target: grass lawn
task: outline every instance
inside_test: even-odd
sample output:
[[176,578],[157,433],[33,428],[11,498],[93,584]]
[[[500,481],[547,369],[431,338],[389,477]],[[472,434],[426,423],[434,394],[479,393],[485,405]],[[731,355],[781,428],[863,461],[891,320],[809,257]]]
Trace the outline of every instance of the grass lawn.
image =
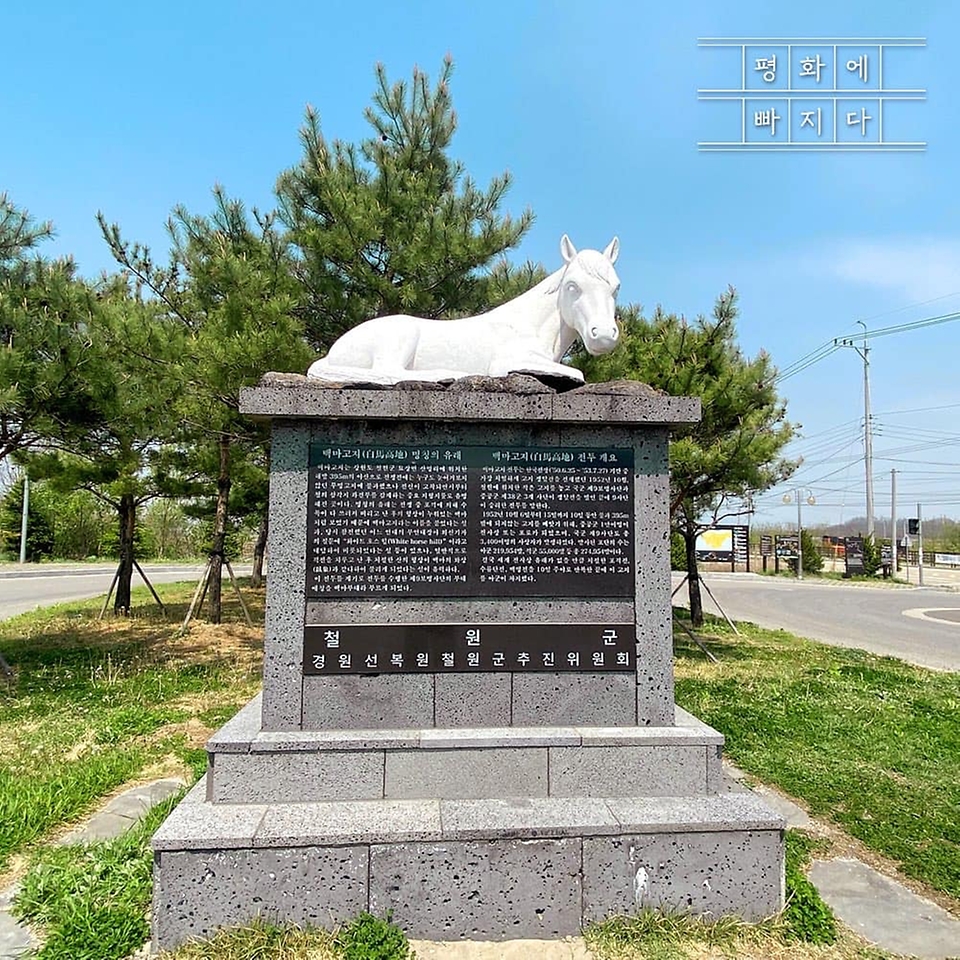
[[[256,692],[260,681],[262,629],[246,627],[234,598],[225,604],[225,624],[217,628],[197,622],[184,638],[175,636],[191,595],[190,585],[169,585],[159,588],[168,609],[167,618],[140,593],[134,618],[96,620],[97,601],[68,604],[0,622],[0,652],[16,671],[16,680],[6,687],[0,680],[0,879],[18,866],[18,855],[82,817],[120,786],[178,772],[191,780],[205,768],[204,740]],[[263,591],[246,591],[252,615],[262,620]]]
[[676,637],[676,696],[678,703],[726,735],[726,754],[745,771],[807,804],[812,814],[831,820],[875,852],[896,862],[901,871],[952,898],[955,910],[960,891],[960,674],[931,671],[857,650],[830,647],[744,623],[739,639],[723,622],[710,621],[701,633],[721,662],[714,664],[679,631]]
[[[0,623],[0,652],[17,670],[14,684],[0,687],[0,890],[18,876],[24,883],[17,909],[32,921],[48,925],[41,960],[104,960],[129,955],[145,937],[151,862],[148,840],[166,809],[120,840],[83,848],[57,848],[52,841],[112,794],[138,781],[180,772],[189,783],[204,769],[206,737],[254,695],[260,684],[262,628],[247,628],[235,600],[225,592],[225,621],[219,628],[197,621],[185,637],[176,636],[193,589],[187,584],[158,587],[169,610],[166,618],[139,592],[135,617],[97,622],[98,601],[76,603]],[[839,825],[831,842],[847,834],[913,878],[940,903],[960,914],[960,709],[960,678],[748,626],[738,639],[724,624],[710,621],[703,635],[721,661],[713,665],[677,632],[677,701],[727,735],[727,754],[748,773],[806,802],[814,815]],[[842,929],[834,944],[798,941],[797,929],[825,930],[831,923],[803,890],[802,861],[810,852],[810,842],[794,833],[789,840],[796,911],[768,924],[750,926],[727,922],[712,926],[650,917],[611,921],[588,930],[588,943],[599,960],[697,960],[728,956],[756,960],[880,960],[886,956]],[[257,960],[350,957],[342,938],[260,926],[222,934],[214,942],[178,951],[177,960]],[[367,940],[389,940],[394,934],[363,923],[355,929],[359,951]],[[263,592],[244,589],[255,622],[262,622]]]

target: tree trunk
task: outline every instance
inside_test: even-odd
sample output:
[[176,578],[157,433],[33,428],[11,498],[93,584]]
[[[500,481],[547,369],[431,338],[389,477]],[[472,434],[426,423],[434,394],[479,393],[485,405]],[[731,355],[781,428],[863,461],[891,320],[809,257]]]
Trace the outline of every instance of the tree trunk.
[[120,539],[120,564],[114,606],[114,614],[120,616],[128,616],[130,612],[134,553],[134,540],[136,520],[136,508],[133,493],[126,493],[121,495],[118,511]]
[[266,512],[261,520],[253,555],[253,563],[251,579],[251,586],[255,588],[261,588],[263,581],[263,563],[267,543],[268,531],[268,515]]
[[686,551],[689,606],[692,627],[700,627],[703,623],[703,613],[696,553],[697,530],[695,525],[685,525],[682,530]]
[[211,555],[211,565],[209,582],[210,620],[215,624],[220,624],[222,615],[222,574],[228,514],[228,504],[231,485],[230,468],[230,439],[222,436],[219,442],[219,465],[216,508]]

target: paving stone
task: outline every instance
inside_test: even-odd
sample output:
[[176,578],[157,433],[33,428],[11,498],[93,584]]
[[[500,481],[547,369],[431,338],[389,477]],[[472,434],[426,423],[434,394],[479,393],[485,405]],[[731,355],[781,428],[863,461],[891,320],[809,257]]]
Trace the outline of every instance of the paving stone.
[[902,885],[880,874],[859,860],[838,858],[830,861],[814,861],[808,875],[825,901],[845,923],[866,938],[886,950],[929,960],[940,960],[960,956],[960,921],[935,904],[918,896]]
[[174,795],[185,787],[184,780],[177,778],[165,778],[151,783],[134,787],[114,798],[99,812],[90,817],[86,822],[60,839],[61,846],[112,839],[121,835],[140,819],[156,804]]
[[0,893],[0,960],[14,960],[25,955],[29,951],[37,947],[37,942],[28,928],[19,924],[10,912],[10,906],[17,890],[15,886]]

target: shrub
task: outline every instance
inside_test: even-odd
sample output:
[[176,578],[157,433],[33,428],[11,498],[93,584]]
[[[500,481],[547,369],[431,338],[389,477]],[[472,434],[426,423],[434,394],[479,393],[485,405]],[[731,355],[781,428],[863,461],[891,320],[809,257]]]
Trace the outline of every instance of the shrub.
[[342,952],[344,960],[409,960],[412,955],[408,939],[402,930],[392,922],[392,912],[389,910],[385,918],[379,918],[367,912],[362,912],[337,934],[335,942]]
[[685,572],[687,569],[686,550],[684,538],[678,531],[672,531],[670,543],[671,551],[671,569]]

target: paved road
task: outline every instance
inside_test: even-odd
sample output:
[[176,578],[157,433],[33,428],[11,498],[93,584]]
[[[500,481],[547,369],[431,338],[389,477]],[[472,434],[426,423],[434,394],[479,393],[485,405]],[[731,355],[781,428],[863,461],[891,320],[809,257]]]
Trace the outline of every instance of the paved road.
[[[766,627],[784,629],[802,636],[839,646],[856,647],[936,669],[960,671],[960,593],[942,589],[913,587],[891,588],[792,580],[747,574],[707,573],[706,582],[727,614],[733,619],[750,621]],[[688,605],[685,584],[677,594],[674,602],[682,606]],[[717,613],[710,598],[704,593],[705,612]],[[683,576],[674,574],[674,586]]]
[[[116,565],[81,565],[77,566],[47,565],[34,566],[29,564],[22,567],[18,565],[3,565],[0,569],[0,620],[35,608],[65,601],[106,595],[116,570]],[[152,583],[199,580],[204,565],[178,564],[145,564],[144,568]],[[249,567],[233,566],[237,575],[249,575]],[[133,583],[135,588],[143,583],[135,572]]]

